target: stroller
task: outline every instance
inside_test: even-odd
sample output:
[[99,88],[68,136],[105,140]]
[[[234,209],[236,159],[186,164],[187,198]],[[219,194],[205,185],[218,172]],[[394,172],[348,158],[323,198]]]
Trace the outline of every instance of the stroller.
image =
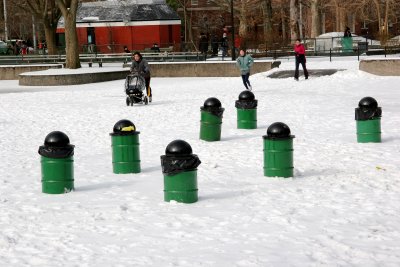
[[144,78],[136,72],[133,72],[126,77],[125,83],[126,103],[127,106],[133,106],[133,104],[143,104],[148,105],[149,100],[147,95],[146,94],[146,87]]

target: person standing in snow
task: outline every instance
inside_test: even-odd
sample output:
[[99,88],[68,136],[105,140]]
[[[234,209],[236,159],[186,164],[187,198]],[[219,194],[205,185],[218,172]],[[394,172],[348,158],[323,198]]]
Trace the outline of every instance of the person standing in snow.
[[133,55],[131,69],[130,68],[131,73],[136,72],[144,78],[147,94],[149,98],[150,103],[152,99],[152,93],[150,85],[151,74],[150,73],[150,68],[148,62],[144,59],[140,53],[141,52],[135,52]]
[[351,31],[349,27],[346,27],[345,31],[344,32],[344,37],[352,37]]
[[308,71],[306,67],[306,63],[305,50],[303,43],[302,45],[300,39],[297,39],[295,43],[294,49],[295,55],[295,66],[296,66],[294,79],[297,81],[298,81],[299,77],[299,66],[301,63],[304,73],[305,79],[308,79]]
[[226,57],[228,55],[227,50],[228,52],[228,41],[227,34],[225,33],[223,33],[223,36],[221,40],[222,56],[222,57]]
[[252,87],[249,80],[250,73],[250,69],[254,62],[253,58],[249,55],[242,49],[239,52],[239,56],[236,61],[236,64],[239,69],[240,69],[241,73],[242,80],[244,85],[246,89],[251,91],[252,89]]

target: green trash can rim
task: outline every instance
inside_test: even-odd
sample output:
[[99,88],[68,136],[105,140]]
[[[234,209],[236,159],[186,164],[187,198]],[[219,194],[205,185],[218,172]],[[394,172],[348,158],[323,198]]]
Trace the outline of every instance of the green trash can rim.
[[266,135],[265,136],[264,134],[263,139],[274,140],[285,140],[294,139],[295,137],[295,135],[290,135],[286,137],[273,137]]
[[110,133],[110,136],[123,136],[136,135],[141,133],[138,131],[127,131],[125,132],[116,132]]

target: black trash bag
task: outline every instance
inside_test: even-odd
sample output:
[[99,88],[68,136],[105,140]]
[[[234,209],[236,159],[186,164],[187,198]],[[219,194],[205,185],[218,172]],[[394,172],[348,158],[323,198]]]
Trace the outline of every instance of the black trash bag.
[[236,108],[243,109],[255,109],[257,107],[258,101],[259,100],[236,100],[235,105]]
[[220,118],[224,117],[223,116],[224,108],[220,107],[200,107],[201,111],[203,111],[211,113],[211,114],[216,116]]
[[64,147],[40,146],[38,152],[41,156],[42,156],[50,158],[65,158],[70,157],[74,155],[74,145],[68,145]]
[[161,158],[162,172],[165,174],[169,175],[173,175],[186,171],[195,170],[201,163],[201,162],[197,155],[193,154],[191,155],[178,157],[172,156],[162,155]]
[[355,120],[370,120],[374,119],[379,118],[382,116],[382,111],[381,107],[377,107],[374,109],[356,108],[355,111]]

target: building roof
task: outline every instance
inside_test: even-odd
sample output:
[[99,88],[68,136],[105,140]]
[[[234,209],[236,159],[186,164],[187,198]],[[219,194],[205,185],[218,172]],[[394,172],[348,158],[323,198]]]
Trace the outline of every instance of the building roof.
[[141,21],[175,20],[180,20],[178,14],[162,0],[150,0],[128,1],[108,1],[84,3],[79,7],[77,17],[77,23],[81,23],[90,21],[109,22],[118,22]]

